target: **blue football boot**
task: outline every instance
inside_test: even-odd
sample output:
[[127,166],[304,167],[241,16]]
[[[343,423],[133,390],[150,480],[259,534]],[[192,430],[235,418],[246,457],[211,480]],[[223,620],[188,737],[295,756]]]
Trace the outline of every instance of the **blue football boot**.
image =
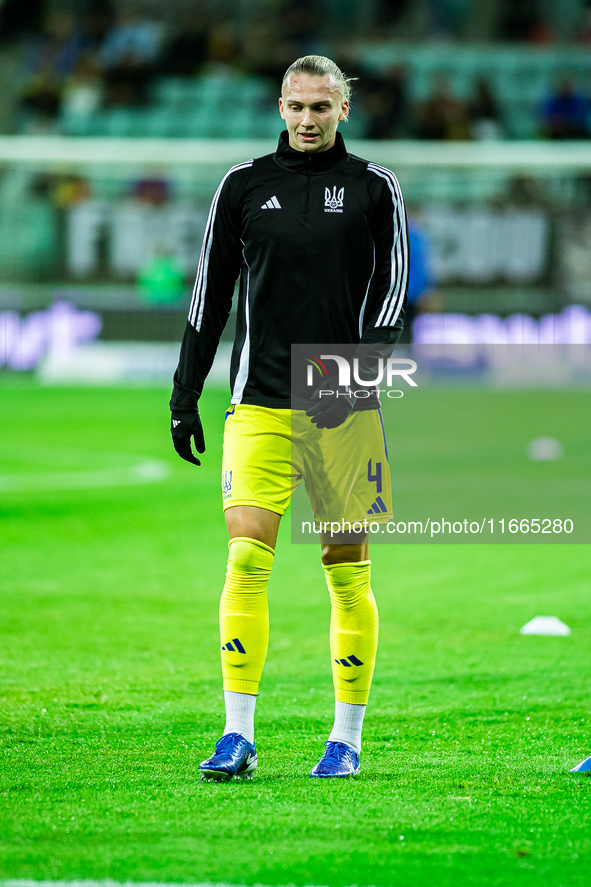
[[324,743],[326,749],[322,757],[318,763],[310,773],[311,777],[329,778],[332,777],[346,777],[356,775],[360,772],[359,756],[352,747],[347,744],[342,742],[329,740]]
[[214,755],[199,764],[200,778],[205,781],[218,781],[223,782],[230,781],[233,777],[240,780],[252,779],[253,774],[257,766],[257,757],[255,745],[248,742],[241,733],[232,732],[221,737],[216,743]]

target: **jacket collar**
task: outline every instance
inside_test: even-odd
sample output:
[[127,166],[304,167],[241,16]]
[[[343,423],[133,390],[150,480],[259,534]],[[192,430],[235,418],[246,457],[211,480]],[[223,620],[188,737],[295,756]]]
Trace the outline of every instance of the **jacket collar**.
[[335,145],[326,151],[310,154],[293,149],[289,144],[289,136],[285,129],[280,135],[278,146],[274,156],[276,161],[282,166],[296,172],[305,173],[309,172],[318,173],[330,170],[349,156],[342,135],[337,131]]

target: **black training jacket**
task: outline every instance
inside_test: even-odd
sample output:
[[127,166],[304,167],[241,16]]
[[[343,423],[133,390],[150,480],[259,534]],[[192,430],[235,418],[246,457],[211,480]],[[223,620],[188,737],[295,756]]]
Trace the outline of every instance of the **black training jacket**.
[[238,164],[228,171],[212,200],[189,315],[174,381],[171,409],[195,408],[230,312],[236,279],[240,277],[236,335],[231,362],[232,402],[280,408],[301,406],[290,399],[291,344],[317,343],[357,345],[394,345],[402,331],[408,279],[409,255],[405,208],[398,183],[392,171],[348,153],[340,133],[333,148],[311,155],[291,148],[284,130],[275,153]]

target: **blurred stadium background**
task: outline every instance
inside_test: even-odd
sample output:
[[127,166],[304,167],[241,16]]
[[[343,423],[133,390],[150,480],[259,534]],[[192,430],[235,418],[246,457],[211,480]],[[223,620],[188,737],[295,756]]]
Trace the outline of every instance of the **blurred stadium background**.
[[[0,364],[12,372],[40,369],[50,379],[117,381],[132,376],[153,381],[170,377],[177,350],[153,343],[178,343],[183,328],[209,202],[221,176],[233,162],[272,150],[282,124],[275,107],[281,75],[293,58],[306,53],[326,53],[358,80],[346,135],[351,149],[392,168],[400,179],[410,212],[413,253],[411,322],[405,336],[421,340],[425,314],[540,318],[557,314],[566,320],[543,340],[591,341],[591,210],[589,204],[591,164],[591,5],[583,0],[339,0],[242,0],[235,2],[172,0],[165,5],[145,0],[0,0]],[[136,343],[136,349],[112,349],[109,359],[66,361],[69,344],[92,341]],[[568,309],[579,305],[577,324],[570,323]],[[534,339],[544,324],[527,327]],[[514,326],[506,341],[521,341]]]
[[[311,791],[307,774],[329,726],[332,690],[325,652],[329,605],[315,549],[291,544],[285,520],[271,584],[273,630],[259,714],[261,769],[251,786],[229,786],[225,801],[195,780],[196,767],[221,730],[216,613],[225,564],[226,533],[218,500],[230,322],[202,407],[208,449],[199,471],[177,458],[169,442],[167,403],[211,196],[230,164],[273,150],[282,125],[276,103],[282,73],[297,56],[326,53],[357,81],[346,136],[350,150],[395,170],[409,206],[413,268],[406,343],[579,343],[570,364],[518,373],[519,390],[495,369],[499,389],[445,384],[390,403],[397,513],[449,518],[451,506],[467,517],[586,519],[582,535],[544,537],[543,542],[589,541],[590,462],[591,314],[591,2],[585,0],[19,0],[0,0],[0,739],[0,877],[262,884],[369,884],[588,887],[590,858],[588,784],[567,771],[589,754],[589,558],[585,545],[377,545],[371,550],[383,629],[361,781]],[[521,637],[518,629],[539,614],[556,615],[573,630],[569,638]]]

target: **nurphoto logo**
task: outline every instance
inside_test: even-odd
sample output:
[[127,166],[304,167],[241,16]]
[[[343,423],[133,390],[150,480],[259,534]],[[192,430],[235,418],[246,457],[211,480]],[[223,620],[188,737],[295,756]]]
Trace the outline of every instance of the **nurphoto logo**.
[[[351,360],[341,355],[335,354],[322,354],[318,357],[311,355],[307,357],[308,361],[306,383],[307,387],[318,387],[318,381],[314,374],[315,369],[319,372],[321,377],[328,380],[329,375],[333,380],[337,374],[332,367],[328,368],[325,362],[334,360],[338,374],[338,387],[346,389],[348,394],[358,398],[371,396],[368,388],[377,388],[379,393],[386,393],[388,397],[403,397],[403,391],[393,389],[394,380],[403,379],[410,387],[418,387],[416,381],[410,377],[417,371],[417,362],[409,358],[380,358],[375,362],[372,374],[373,378],[362,378],[359,365],[359,358],[355,357]],[[319,397],[334,395],[334,390],[327,385],[326,391],[322,388],[319,392]],[[359,390],[353,390],[353,384],[364,386]],[[379,387],[384,381],[386,385],[386,390]]]

